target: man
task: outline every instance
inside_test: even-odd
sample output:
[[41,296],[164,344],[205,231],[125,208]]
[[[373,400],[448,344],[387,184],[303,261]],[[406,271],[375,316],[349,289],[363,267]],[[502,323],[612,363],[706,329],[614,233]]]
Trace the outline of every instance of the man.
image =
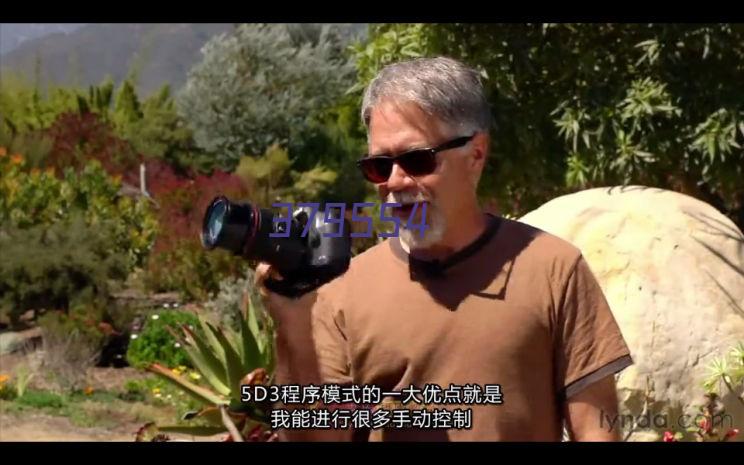
[[[365,177],[376,185],[381,201],[401,203],[393,212],[405,224],[415,202],[426,205],[426,233],[401,228],[399,238],[389,239],[354,258],[348,271],[341,277],[296,301],[263,291],[267,306],[277,324],[277,381],[282,384],[377,385],[385,392],[435,384],[444,390],[497,384],[502,403],[426,406],[411,402],[406,408],[472,408],[470,429],[374,428],[367,432],[333,431],[284,432],[288,439],[348,440],[362,436],[371,440],[454,441],[462,440],[559,441],[564,425],[574,440],[617,440],[619,431],[608,429],[606,420],[617,414],[617,400],[613,375],[632,363],[627,347],[603,295],[580,251],[562,240],[524,224],[483,213],[478,205],[476,190],[489,150],[490,111],[477,72],[449,58],[415,59],[386,67],[371,83],[364,96],[362,115],[368,130],[369,154],[358,163]],[[258,284],[271,272],[261,265]],[[422,208],[418,208],[413,223],[420,224]]]

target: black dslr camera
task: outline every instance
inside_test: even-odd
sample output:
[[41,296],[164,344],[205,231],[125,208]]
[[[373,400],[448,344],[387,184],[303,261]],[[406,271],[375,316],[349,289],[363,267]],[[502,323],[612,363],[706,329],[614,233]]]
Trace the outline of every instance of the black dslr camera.
[[[201,237],[204,247],[209,250],[219,247],[247,259],[268,262],[285,279],[277,280],[270,278],[265,281],[266,287],[279,294],[290,297],[298,297],[321,286],[344,273],[348,268],[351,258],[351,244],[350,229],[348,221],[326,222],[327,215],[319,211],[311,219],[308,209],[298,209],[291,213],[291,221],[276,221],[274,212],[249,203],[233,203],[222,195],[214,199],[207,209],[203,221]],[[338,220],[339,216],[330,211],[329,217]]]

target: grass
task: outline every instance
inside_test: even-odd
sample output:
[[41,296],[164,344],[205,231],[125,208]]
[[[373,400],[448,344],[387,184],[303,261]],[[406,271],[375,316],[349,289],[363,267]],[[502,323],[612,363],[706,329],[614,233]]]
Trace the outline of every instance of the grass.
[[[113,378],[107,378],[109,389],[93,389],[89,387],[84,390],[71,391],[62,391],[52,382],[27,387],[20,397],[13,379],[5,380],[0,388],[0,414],[21,418],[37,415],[66,418],[75,428],[97,428],[109,430],[134,430],[150,421],[162,425],[195,425],[202,420],[184,421],[183,417],[186,412],[196,410],[201,406],[186,394],[166,381],[154,375],[143,376],[119,377],[115,373]],[[40,379],[46,374],[39,373]]]
[[20,405],[38,409],[47,409],[54,410],[61,409],[66,406],[67,402],[64,397],[55,393],[49,391],[35,390],[28,390],[21,396],[16,398],[15,402]]
[[[39,412],[53,416],[67,417],[73,425],[84,428],[99,427],[109,429],[128,423],[145,423],[151,421],[166,423],[173,423],[178,409],[174,406],[162,405],[152,405],[143,401],[131,392],[120,393],[108,391],[95,391],[87,394],[79,391],[68,394],[59,394],[48,390],[28,389],[23,395],[12,400],[0,400],[0,412],[10,414],[21,415],[33,412]],[[133,401],[133,396],[138,398]]]

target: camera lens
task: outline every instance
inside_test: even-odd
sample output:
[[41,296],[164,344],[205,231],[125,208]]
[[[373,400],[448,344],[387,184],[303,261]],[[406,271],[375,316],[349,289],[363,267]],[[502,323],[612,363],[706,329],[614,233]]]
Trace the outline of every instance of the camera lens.
[[219,196],[213,200],[208,208],[204,217],[201,236],[204,247],[211,250],[217,247],[226,249],[236,254],[243,253],[246,241],[254,236],[257,228],[258,213],[251,204],[239,204],[233,203],[223,196]]
[[205,238],[207,243],[213,247],[217,242],[222,229],[225,218],[225,214],[227,213],[227,204],[223,201],[220,200],[214,204],[208,214],[206,232]]
[[274,215],[271,210],[259,208],[249,203],[233,203],[222,195],[214,199],[206,210],[203,220],[201,235],[202,245],[209,250],[217,248],[224,249],[248,259],[253,259],[270,263],[280,272],[293,272],[301,267],[308,252],[307,240],[299,235],[304,225],[293,219],[288,230],[282,221],[274,221]]

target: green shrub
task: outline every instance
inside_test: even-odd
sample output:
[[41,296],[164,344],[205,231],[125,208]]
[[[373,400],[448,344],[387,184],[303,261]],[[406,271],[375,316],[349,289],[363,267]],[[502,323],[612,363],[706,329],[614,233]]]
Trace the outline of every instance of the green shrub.
[[247,276],[239,278],[229,278],[220,282],[220,289],[211,300],[205,302],[204,306],[210,320],[223,328],[228,328],[238,332],[239,328],[239,316],[242,310],[246,293],[252,280],[253,272],[249,269]]
[[7,382],[7,378],[8,379],[7,375],[0,374],[0,400],[6,400],[10,401],[14,400],[17,396],[17,391],[14,386]]
[[38,319],[42,332],[42,338],[44,346],[44,358],[43,362],[45,370],[53,375],[55,381],[62,390],[67,392],[84,388],[88,368],[94,366],[98,360],[106,338],[98,325],[101,320],[96,318],[95,309],[87,307],[76,307],[70,315],[60,311],[49,312]]
[[198,325],[198,319],[191,313],[180,311],[162,311],[149,317],[142,331],[138,334],[133,334],[127,352],[127,362],[134,367],[143,368],[152,363],[158,363],[169,367],[186,366],[191,367],[188,356],[167,328],[176,328],[183,324],[194,326]]
[[[201,408],[201,404],[182,390],[175,386],[170,382],[155,376],[142,379],[127,381],[124,387],[125,391],[119,395],[119,398],[128,402],[146,402],[155,406],[169,406],[175,408],[175,413],[174,424],[184,424],[183,416],[188,412],[192,412]],[[192,377],[197,373],[192,370],[185,370],[181,367],[172,370],[182,376],[186,377],[189,381],[198,385],[202,384],[199,380]]]
[[60,409],[65,407],[67,403],[63,396],[48,391],[34,390],[28,390],[23,396],[16,398],[16,403],[26,406],[40,409],[45,408],[56,409]]
[[112,280],[123,281],[131,270],[140,265],[148,253],[154,238],[156,222],[144,200],[135,201],[119,195],[120,182],[108,175],[97,162],[92,162],[78,174],[71,170],[66,170],[62,179],[56,178],[53,171],[24,170],[24,159],[19,155],[9,156],[0,146],[0,247],[3,251],[3,259],[0,263],[0,307],[13,323],[17,325],[19,316],[28,309],[67,309],[84,294],[97,298],[106,298]]
[[0,292],[3,296],[2,304],[9,308],[11,324],[16,324],[19,316],[27,309],[68,309],[85,296],[102,297],[108,293],[109,279],[125,279],[127,270],[125,255],[111,252],[111,236],[104,225],[87,226],[81,215],[49,226],[39,225],[25,229],[9,228],[0,238],[0,247],[3,251],[3,259],[0,263]]
[[299,35],[292,32],[293,27],[281,24],[250,24],[238,26],[232,33],[213,37],[204,47],[203,59],[190,70],[188,80],[182,88],[177,99],[180,112],[194,130],[194,139],[197,145],[206,151],[214,154],[214,162],[223,168],[233,169],[243,155],[263,153],[273,143],[285,144],[296,137],[314,115],[340,98],[353,81],[353,67],[342,54],[346,44],[331,26],[301,25],[305,32]]
[[223,250],[206,251],[198,241],[181,240],[166,250],[154,252],[148,261],[146,273],[143,277],[144,284],[150,292],[161,292],[176,291],[185,301],[206,300],[212,294],[218,291],[220,282],[228,277],[239,275],[246,267],[246,261]]
[[80,173],[67,168],[61,178],[57,178],[53,170],[40,171],[36,170],[25,171],[23,158],[3,156],[0,161],[0,220],[4,228],[9,227],[23,229],[40,225],[50,225],[68,220],[76,214],[82,214],[88,227],[104,226],[110,234],[109,249],[113,252],[122,253],[127,256],[127,264],[130,268],[141,265],[152,244],[156,230],[156,222],[145,199],[135,200],[119,194],[122,182],[108,175],[98,161],[90,161]]
[[119,398],[127,402],[144,402],[146,399],[147,390],[145,385],[142,382],[134,380],[128,380],[124,386],[124,392],[120,393]]
[[72,392],[69,396],[69,402],[82,402],[89,401],[109,404],[114,402],[121,397],[114,392],[103,390],[91,390],[91,392],[87,392],[83,390],[79,390]]

